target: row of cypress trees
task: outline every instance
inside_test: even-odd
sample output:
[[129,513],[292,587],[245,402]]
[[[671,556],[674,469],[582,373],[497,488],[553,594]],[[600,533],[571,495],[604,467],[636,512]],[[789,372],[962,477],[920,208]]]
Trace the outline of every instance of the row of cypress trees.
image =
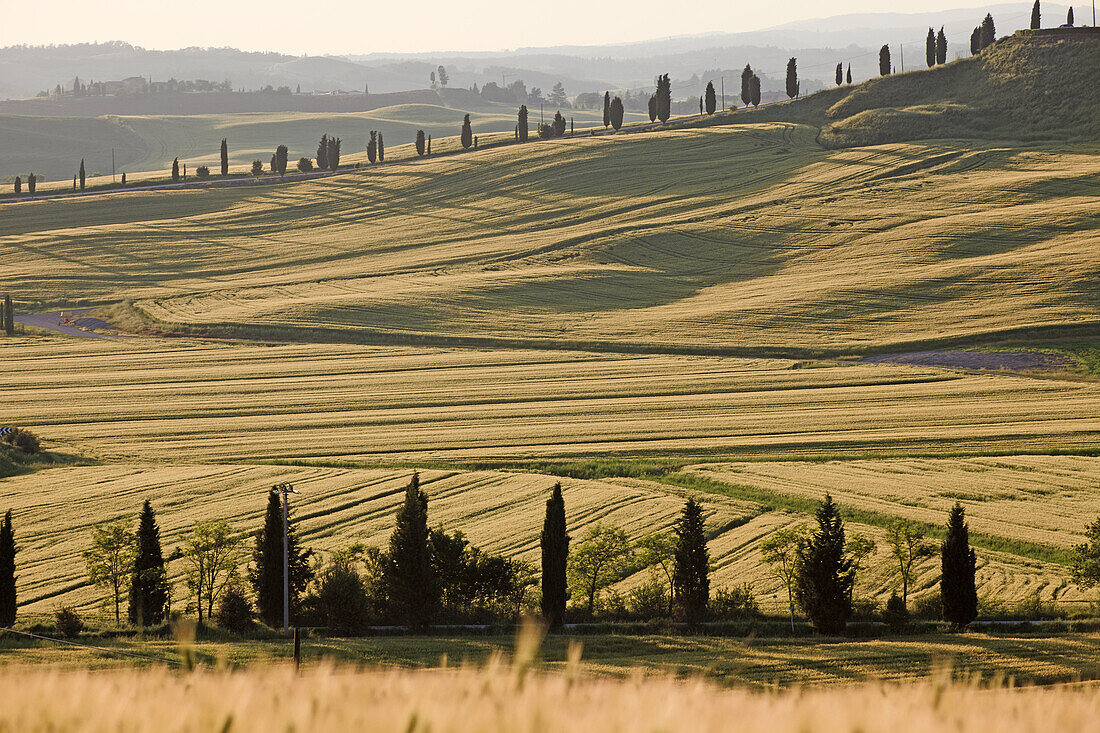
[[939,30],[938,35],[930,26],[926,39],[926,62],[929,69],[937,65],[945,64],[947,60],[947,41],[943,27]]
[[5,294],[3,302],[0,305],[0,326],[8,336],[14,335],[14,310],[12,300],[10,294]]

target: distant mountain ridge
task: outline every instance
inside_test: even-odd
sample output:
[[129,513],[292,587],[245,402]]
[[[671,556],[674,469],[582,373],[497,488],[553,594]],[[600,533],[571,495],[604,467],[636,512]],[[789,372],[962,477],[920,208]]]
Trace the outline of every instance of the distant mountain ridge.
[[[711,33],[596,46],[560,46],[473,53],[446,52],[349,54],[341,56],[296,56],[278,53],[245,52],[230,48],[189,48],[174,50],[150,50],[122,42],[60,46],[14,46],[0,49],[0,98],[25,98],[60,84],[71,84],[74,77],[107,81],[132,76],[185,79],[231,80],[234,89],[257,89],[269,85],[313,90],[384,93],[426,88],[430,74],[439,64],[447,67],[453,87],[523,79],[529,87],[541,87],[545,93],[559,80],[570,95],[590,91],[649,88],[657,74],[670,73],[676,81],[674,96],[699,95],[707,80],[735,74],[747,63],[769,76],[781,77],[787,58],[798,56],[801,77],[828,85],[836,63],[850,64],[857,81],[877,75],[875,54],[881,44],[904,44],[914,64],[922,63],[924,34],[929,26],[946,28],[950,57],[967,53],[970,30],[990,11],[1002,33],[1027,26],[1031,3],[1026,1],[978,8],[914,14],[889,13],[846,15],[792,22],[778,27],[742,33]],[[1045,26],[1056,25],[1065,16],[1066,6],[1044,3]]]

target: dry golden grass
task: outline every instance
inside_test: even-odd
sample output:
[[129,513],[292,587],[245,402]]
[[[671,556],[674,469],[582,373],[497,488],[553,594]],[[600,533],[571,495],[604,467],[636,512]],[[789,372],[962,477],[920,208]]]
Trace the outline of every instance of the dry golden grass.
[[1100,458],[1067,456],[1010,456],[994,457],[928,459],[889,459],[819,462],[773,462],[700,465],[687,469],[722,481],[779,494],[818,498],[828,491],[841,503],[889,515],[941,525],[956,500],[964,505],[971,528],[976,532],[1064,547],[1083,542],[1084,528],[1100,515],[1100,500],[1096,488],[1100,475]]
[[796,369],[794,361],[569,352],[312,345],[248,346],[188,341],[19,339],[0,342],[0,362],[5,364],[5,398],[0,405],[0,423],[30,426],[52,448],[106,460],[231,462],[261,459],[321,458],[378,461],[509,459],[618,454],[715,456],[873,453],[1090,448],[1100,445],[1100,385],[955,373],[929,368],[865,365]]
[[0,728],[30,733],[62,730],[117,733],[174,732],[324,731],[479,732],[537,733],[542,731],[675,732],[739,731],[777,733],[849,732],[882,733],[978,732],[993,729],[1007,733],[1092,730],[1100,713],[1100,699],[1092,688],[984,688],[964,684],[872,685],[843,689],[765,693],[720,689],[704,682],[663,677],[599,680],[567,675],[521,675],[497,664],[483,671],[378,672],[323,669],[298,675],[286,667],[241,673],[212,672],[182,675],[160,670],[99,673],[14,668],[0,673]]
[[0,288],[25,302],[65,305],[131,299],[152,319],[206,329],[251,329],[314,338],[325,327],[352,339],[417,334],[757,349],[855,349],[1037,326],[1096,326],[1096,263],[1090,252],[1100,208],[1091,186],[1100,166],[1092,148],[1048,147],[1024,150],[955,141],[894,144],[840,151],[823,151],[809,127],[771,123],[533,143],[267,189],[140,193],[2,207],[0,215]]

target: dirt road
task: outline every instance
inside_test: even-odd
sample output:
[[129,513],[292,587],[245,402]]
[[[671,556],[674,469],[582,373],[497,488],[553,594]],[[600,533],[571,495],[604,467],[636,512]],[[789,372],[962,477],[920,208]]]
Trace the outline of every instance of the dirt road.
[[33,314],[16,314],[13,319],[16,323],[67,335],[88,338],[114,338],[108,335],[97,333],[87,329],[106,328],[110,325],[98,318],[83,317],[79,315],[91,309],[64,311],[69,315],[70,323],[62,324],[61,311],[57,311]]

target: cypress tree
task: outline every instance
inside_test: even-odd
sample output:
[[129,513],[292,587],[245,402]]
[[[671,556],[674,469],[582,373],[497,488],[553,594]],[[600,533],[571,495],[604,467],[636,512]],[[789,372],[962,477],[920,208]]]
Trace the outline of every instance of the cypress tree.
[[843,67],[843,63],[838,63],[835,72],[835,82],[837,86],[841,86],[844,82]]
[[316,154],[317,168],[320,170],[328,170],[328,153],[329,143],[327,134],[323,134],[318,145]]
[[[121,186],[126,186],[127,181],[125,172],[123,172],[121,176]],[[31,188],[31,193],[33,193],[33,185]]]
[[1067,17],[1067,25],[1074,26],[1074,13],[1073,8],[1071,5],[1068,10]]
[[374,164],[377,159],[377,131],[369,131],[369,139],[367,149],[368,160],[370,164]]
[[566,604],[568,547],[570,539],[567,534],[563,496],[560,483],[556,483],[551,497],[547,500],[543,531],[540,538],[542,579],[542,599],[541,604],[542,616],[551,629],[560,629],[563,624]]
[[[264,623],[273,628],[282,628],[284,608],[283,520],[281,493],[273,491],[269,494],[263,527],[257,534],[253,558],[253,566],[249,570],[249,578],[256,597],[257,614]],[[288,516],[287,529],[287,549],[290,611],[292,623],[296,616],[299,597],[314,575],[310,567],[311,549],[302,550],[292,518]]]
[[288,150],[286,145],[278,145],[276,152],[276,164],[278,175],[285,175],[288,164]]
[[938,33],[936,41],[936,60],[937,64],[945,64],[947,61],[947,56],[948,42],[943,28],[942,26]]
[[20,195],[22,192],[22,180],[20,176],[16,176],[14,184],[15,194]]
[[755,73],[750,81],[751,104],[755,107],[759,106],[761,99],[761,82],[759,77]]
[[786,80],[785,84],[787,96],[792,99],[798,96],[800,86],[797,71],[797,59],[793,57],[789,59],[786,70]]
[[611,115],[610,119],[612,127],[617,131],[620,129],[623,123],[624,113],[624,109],[622,101],[620,97],[617,96],[612,100],[610,109]]
[[993,44],[996,39],[996,31],[994,21],[991,14],[987,14],[982,23],[981,28],[981,36],[980,47],[982,51]]
[[846,77],[846,83],[848,84],[852,84],[853,79],[852,78],[851,68],[850,67],[850,62],[848,65]]
[[464,117],[460,134],[460,142],[464,149],[469,149],[472,144],[472,129],[469,115],[467,112]]
[[879,71],[881,76],[885,76],[891,74],[891,53],[888,45],[884,45],[880,48],[879,55]]
[[1035,0],[1031,14],[1030,29],[1035,30],[1040,29],[1041,25],[1040,0]]
[[676,527],[677,542],[674,556],[673,593],[677,617],[691,624],[705,619],[709,598],[709,554],[707,549],[701,507],[690,497],[682,511],[681,517]]
[[14,335],[14,314],[13,305],[10,294],[6,294],[4,300],[4,318],[3,327],[7,335],[10,336]]
[[752,100],[752,79],[755,74],[748,63],[742,72],[741,79],[741,100],[745,106],[750,105]]
[[379,163],[384,163],[384,143],[383,136],[381,131],[379,131],[378,136],[378,157]]
[[[28,175],[27,183],[28,187],[28,193],[33,196],[36,190],[37,176],[33,173]],[[125,177],[125,174],[122,175]]]
[[330,136],[328,142],[327,160],[330,170],[335,172],[339,168],[341,140],[342,139]]
[[172,165],[171,172],[171,178],[173,182],[179,182],[180,178],[180,174],[179,163],[178,158],[175,158]]
[[671,115],[671,83],[669,74],[666,73],[658,77],[656,95],[656,110],[657,116],[663,124],[668,121]]
[[129,596],[128,615],[131,624],[153,625],[161,623],[165,619],[168,602],[168,580],[162,552],[159,529],[149,500],[145,499],[141,510],[136,537],[137,543],[137,552],[134,563]]
[[415,141],[415,146],[418,156],[423,157],[425,154],[425,150],[426,140],[424,131],[422,129],[417,131]]
[[936,63],[936,38],[934,30],[930,27],[927,34],[926,41],[926,60],[928,68],[934,67]]
[[404,503],[398,512],[394,529],[389,542],[389,553],[385,577],[390,605],[398,621],[413,627],[423,627],[431,622],[439,606],[441,597],[440,586],[432,560],[432,549],[427,517],[427,496],[420,488],[418,474],[414,474],[406,490]]
[[14,624],[17,613],[16,578],[15,573],[15,558],[16,550],[14,542],[14,536],[11,511],[9,508],[0,524],[0,626],[10,627]]
[[270,162],[270,171],[274,174],[278,174],[278,166],[277,153],[273,153]]
[[430,156],[431,154],[432,142],[432,136],[430,135],[428,136],[427,147],[427,156],[431,157]]
[[969,546],[968,531],[963,507],[957,501],[949,516],[946,538],[942,546],[941,555],[941,595],[944,619],[958,629],[964,628],[977,617],[977,598],[975,578],[976,558],[974,551]]
[[603,122],[606,129],[611,123],[611,100],[609,91],[605,91],[603,107]]
[[220,148],[220,157],[221,175],[224,176],[228,175],[229,169],[229,161],[227,143],[227,139],[223,138]]
[[717,101],[715,89],[712,81],[709,80],[705,91],[705,108],[706,114],[711,115],[715,113],[717,106]]
[[970,48],[972,56],[981,52],[981,28],[976,26],[973,30],[970,41]]
[[85,163],[83,158],[80,163],[79,172],[79,186],[81,191],[85,191],[85,183],[86,179],[85,168]]
[[652,95],[649,99],[647,104],[649,117],[651,123],[656,121],[657,115],[657,102],[656,95]]
[[[563,115],[558,111],[556,113],[552,123],[553,130],[556,137],[560,137],[564,136],[566,125],[566,121]],[[476,147],[476,137],[475,139],[475,149]]]
[[527,142],[529,138],[528,111],[526,105],[521,105],[518,112],[518,117],[517,138],[519,142]]
[[844,629],[851,614],[851,589],[854,579],[851,562],[845,555],[845,532],[839,512],[828,493],[816,513],[818,530],[798,548],[798,571],[795,583],[795,595],[801,607],[818,631],[825,634],[838,634]]

